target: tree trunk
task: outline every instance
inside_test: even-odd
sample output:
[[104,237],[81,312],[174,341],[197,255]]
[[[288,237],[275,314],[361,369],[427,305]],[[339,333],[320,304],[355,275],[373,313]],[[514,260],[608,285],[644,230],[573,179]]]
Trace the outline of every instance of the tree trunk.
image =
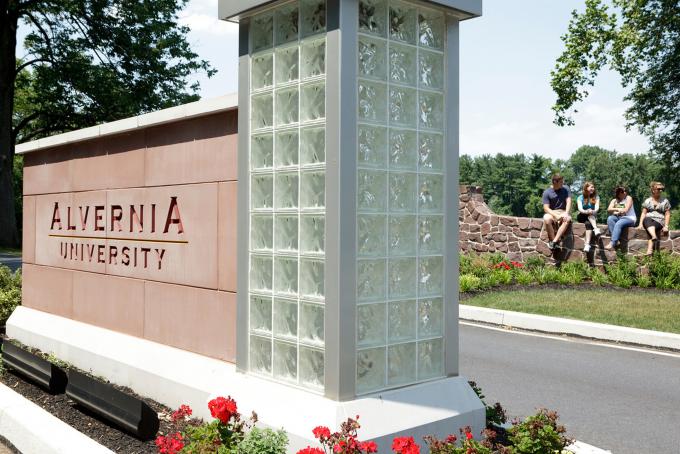
[[12,120],[14,104],[14,88],[16,61],[16,36],[18,20],[18,0],[0,0],[0,246],[18,247],[20,243],[16,221],[13,180],[14,140],[12,132]]

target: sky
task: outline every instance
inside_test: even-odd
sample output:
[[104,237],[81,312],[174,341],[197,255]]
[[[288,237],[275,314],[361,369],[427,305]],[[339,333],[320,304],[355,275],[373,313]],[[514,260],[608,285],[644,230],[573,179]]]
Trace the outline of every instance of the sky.
[[[626,131],[623,113],[626,107],[623,98],[626,92],[621,86],[619,76],[608,71],[601,74],[587,101],[578,106],[579,113],[575,115],[576,126],[562,128],[553,124],[552,106],[556,97],[549,86],[550,74],[563,47],[560,37],[566,32],[572,9],[583,9],[585,0],[483,0],[483,17],[462,22],[460,32],[461,54],[460,73],[460,153],[469,155],[525,153],[565,159],[581,145],[595,145],[625,153],[644,153],[649,149],[648,141],[634,130]],[[195,77],[201,84],[200,96],[210,98],[238,91],[237,25],[217,20],[217,0],[191,0],[180,14],[180,22],[190,28],[189,41],[195,51],[219,72],[210,79],[201,74]]]

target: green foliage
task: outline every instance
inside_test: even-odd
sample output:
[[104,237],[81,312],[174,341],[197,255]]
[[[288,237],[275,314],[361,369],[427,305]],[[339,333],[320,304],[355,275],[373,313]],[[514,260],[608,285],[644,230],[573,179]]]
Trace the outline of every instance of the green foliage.
[[521,285],[525,285],[526,286],[532,284],[534,281],[533,275],[532,275],[531,271],[524,269],[526,270],[520,270],[516,271],[515,276],[516,282]]
[[564,436],[565,428],[558,424],[558,416],[556,412],[540,409],[536,414],[528,417],[520,423],[513,426],[509,432],[509,438],[512,443],[513,449],[513,454],[540,454],[561,453],[564,448],[572,442]]
[[542,256],[531,256],[526,259],[526,267],[530,270],[537,268],[545,267],[546,263],[545,258]]
[[489,406],[484,400],[485,396],[482,391],[481,387],[479,387],[475,381],[468,381],[469,384],[473,390],[477,395],[484,405],[486,410],[486,422],[487,426],[492,424],[497,425],[503,424],[507,421],[507,417],[506,412],[499,403],[495,403],[493,406]]
[[629,126],[635,126],[650,138],[653,147],[666,165],[667,178],[677,179],[680,174],[680,112],[677,108],[680,98],[680,54],[677,50],[680,46],[680,4],[676,0],[640,1],[614,0],[607,2],[600,0],[586,0],[585,10],[581,13],[573,12],[567,34],[562,37],[566,48],[558,58],[555,69],[551,74],[551,85],[558,98],[553,108],[556,114],[555,123],[559,125],[575,124],[570,113],[579,102],[586,98],[600,70],[607,66],[621,75],[623,86],[629,90],[624,99],[629,103],[625,116]]
[[562,264],[562,265],[559,269],[561,275],[558,281],[560,284],[567,285],[576,285],[581,283],[585,280],[589,273],[589,268],[588,264],[582,261],[575,261]]
[[606,265],[605,266],[609,282],[616,286],[624,288],[629,288],[636,283],[637,276],[638,272],[636,263],[623,254],[618,254],[617,261],[612,264]]
[[[190,440],[184,447],[181,453],[192,454],[206,454],[210,453],[223,454],[235,454],[237,446],[242,439],[242,434],[230,430],[217,419],[212,422],[200,425],[189,425],[186,427],[184,437]],[[219,440],[219,444],[215,443]]]
[[481,279],[473,274],[461,274],[459,283],[460,287],[460,292],[466,293],[467,292],[471,292],[479,290],[481,286]]
[[284,430],[275,431],[268,428],[264,429],[254,427],[246,435],[244,439],[239,443],[236,452],[239,454],[284,454],[287,452],[288,438]]
[[0,265],[0,325],[4,325],[11,314],[16,307],[21,304],[21,288],[22,284],[21,271],[19,270],[13,273],[10,270],[7,266]]
[[661,252],[659,253],[655,253],[649,264],[649,276],[655,287],[662,289],[680,289],[680,257],[674,256],[667,252]]

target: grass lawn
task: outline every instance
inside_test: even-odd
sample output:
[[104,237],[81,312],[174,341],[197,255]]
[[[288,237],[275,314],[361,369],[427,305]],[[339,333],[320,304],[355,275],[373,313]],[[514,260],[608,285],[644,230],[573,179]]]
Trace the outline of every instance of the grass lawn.
[[0,247],[0,253],[3,254],[11,255],[20,256],[22,252],[21,249],[16,249]]
[[523,290],[508,290],[490,291],[468,297],[461,298],[461,304],[573,319],[680,334],[680,292],[674,291],[599,289],[525,289]]

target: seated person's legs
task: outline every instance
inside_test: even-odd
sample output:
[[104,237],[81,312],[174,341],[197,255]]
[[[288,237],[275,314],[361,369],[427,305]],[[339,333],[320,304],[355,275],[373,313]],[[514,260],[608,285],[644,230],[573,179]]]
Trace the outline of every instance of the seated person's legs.
[[553,240],[555,236],[555,231],[557,223],[556,219],[550,214],[546,213],[543,217],[543,221],[547,232],[549,241],[553,241]]

